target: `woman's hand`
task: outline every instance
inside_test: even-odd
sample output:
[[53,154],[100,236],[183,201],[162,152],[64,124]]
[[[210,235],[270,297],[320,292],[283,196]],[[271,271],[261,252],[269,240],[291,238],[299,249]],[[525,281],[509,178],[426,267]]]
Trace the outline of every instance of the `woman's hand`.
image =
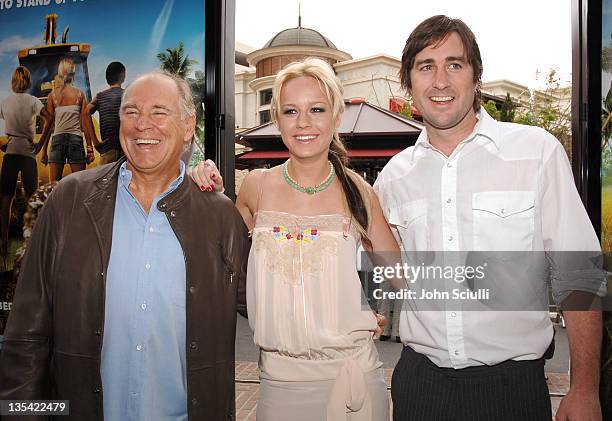
[[194,182],[198,185],[201,191],[206,191],[210,192],[214,190],[218,192],[224,192],[223,180],[218,169],[212,160],[209,159],[201,162],[191,171],[190,176]]
[[377,323],[377,327],[375,331],[374,332],[374,339],[378,339],[383,332],[384,328],[386,324],[386,318],[382,314],[375,312],[374,313]]

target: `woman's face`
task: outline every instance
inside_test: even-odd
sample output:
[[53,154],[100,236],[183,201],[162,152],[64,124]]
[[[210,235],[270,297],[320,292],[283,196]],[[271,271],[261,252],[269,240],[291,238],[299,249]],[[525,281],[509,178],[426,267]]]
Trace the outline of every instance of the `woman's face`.
[[283,140],[291,155],[296,158],[317,158],[323,155],[327,156],[334,132],[339,125],[340,117],[334,121],[330,104],[316,79],[308,76],[303,76],[286,81],[281,89],[277,123]]

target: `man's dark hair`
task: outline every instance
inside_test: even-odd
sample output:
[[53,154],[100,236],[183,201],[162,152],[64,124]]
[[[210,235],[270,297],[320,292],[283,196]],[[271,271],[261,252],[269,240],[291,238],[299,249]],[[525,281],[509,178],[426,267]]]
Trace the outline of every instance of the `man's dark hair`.
[[124,65],[120,62],[111,62],[106,69],[106,80],[109,85],[118,84],[122,84],[125,80],[126,70]]
[[405,90],[410,90],[412,86],[410,76],[410,72],[414,64],[415,56],[424,49],[430,46],[436,46],[443,42],[454,32],[459,36],[462,42],[466,59],[473,69],[473,80],[476,85],[476,90],[473,105],[474,111],[478,112],[480,106],[481,92],[480,87],[483,68],[482,61],[479,49],[475,36],[468,26],[461,19],[453,19],[443,15],[437,15],[429,18],[420,23],[412,32],[406,42],[401,59],[400,78],[401,85]]

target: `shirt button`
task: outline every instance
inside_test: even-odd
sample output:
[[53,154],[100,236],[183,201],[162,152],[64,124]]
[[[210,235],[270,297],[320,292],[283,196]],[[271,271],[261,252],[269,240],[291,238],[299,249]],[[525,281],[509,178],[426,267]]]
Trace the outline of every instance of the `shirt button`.
[[452,163],[450,162],[448,162],[447,165],[448,168],[451,168],[452,167]]
[[171,211],[170,214],[171,217],[175,217],[176,216],[176,212],[175,211]]
[[455,350],[454,353],[455,356],[458,356],[459,355],[459,351],[457,350]]
[[148,269],[150,269],[151,266],[148,262],[146,265],[145,263],[145,268]]
[[195,289],[197,289],[193,286],[190,286],[189,288],[189,292],[193,294],[194,292],[195,294]]
[[144,311],[147,307],[146,303],[145,303],[141,304],[142,311],[143,309]]
[[447,198],[446,203],[449,204],[453,201],[452,200],[451,198]]
[[451,312],[451,317],[454,318],[457,316],[456,312]]
[[196,406],[198,402],[197,400],[198,399],[194,397],[194,398],[191,399],[191,402],[192,406]]
[[449,236],[448,239],[448,241],[453,241],[453,236]]
[[190,348],[193,350],[197,350],[198,348],[197,341],[196,343],[195,341],[190,343]]
[[505,214],[505,209],[503,208],[500,210],[501,214]]
[[101,330],[96,330],[95,333],[96,336],[101,336]]
[[100,387],[94,387],[93,392],[95,394],[99,394],[101,391]]
[[143,347],[141,346],[143,345],[137,345],[136,348],[138,351],[141,351]]

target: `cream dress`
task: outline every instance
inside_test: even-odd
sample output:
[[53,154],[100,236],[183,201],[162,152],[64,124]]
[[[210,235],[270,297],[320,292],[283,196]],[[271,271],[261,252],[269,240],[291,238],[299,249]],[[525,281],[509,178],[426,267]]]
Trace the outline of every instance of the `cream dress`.
[[377,350],[371,337],[378,324],[364,299],[356,267],[356,255],[360,237],[349,218],[342,215],[301,216],[275,211],[260,211],[256,213],[248,265],[247,292],[249,322],[254,333],[254,343],[260,347],[260,361],[261,382],[257,413],[257,421],[388,421],[388,397]]

